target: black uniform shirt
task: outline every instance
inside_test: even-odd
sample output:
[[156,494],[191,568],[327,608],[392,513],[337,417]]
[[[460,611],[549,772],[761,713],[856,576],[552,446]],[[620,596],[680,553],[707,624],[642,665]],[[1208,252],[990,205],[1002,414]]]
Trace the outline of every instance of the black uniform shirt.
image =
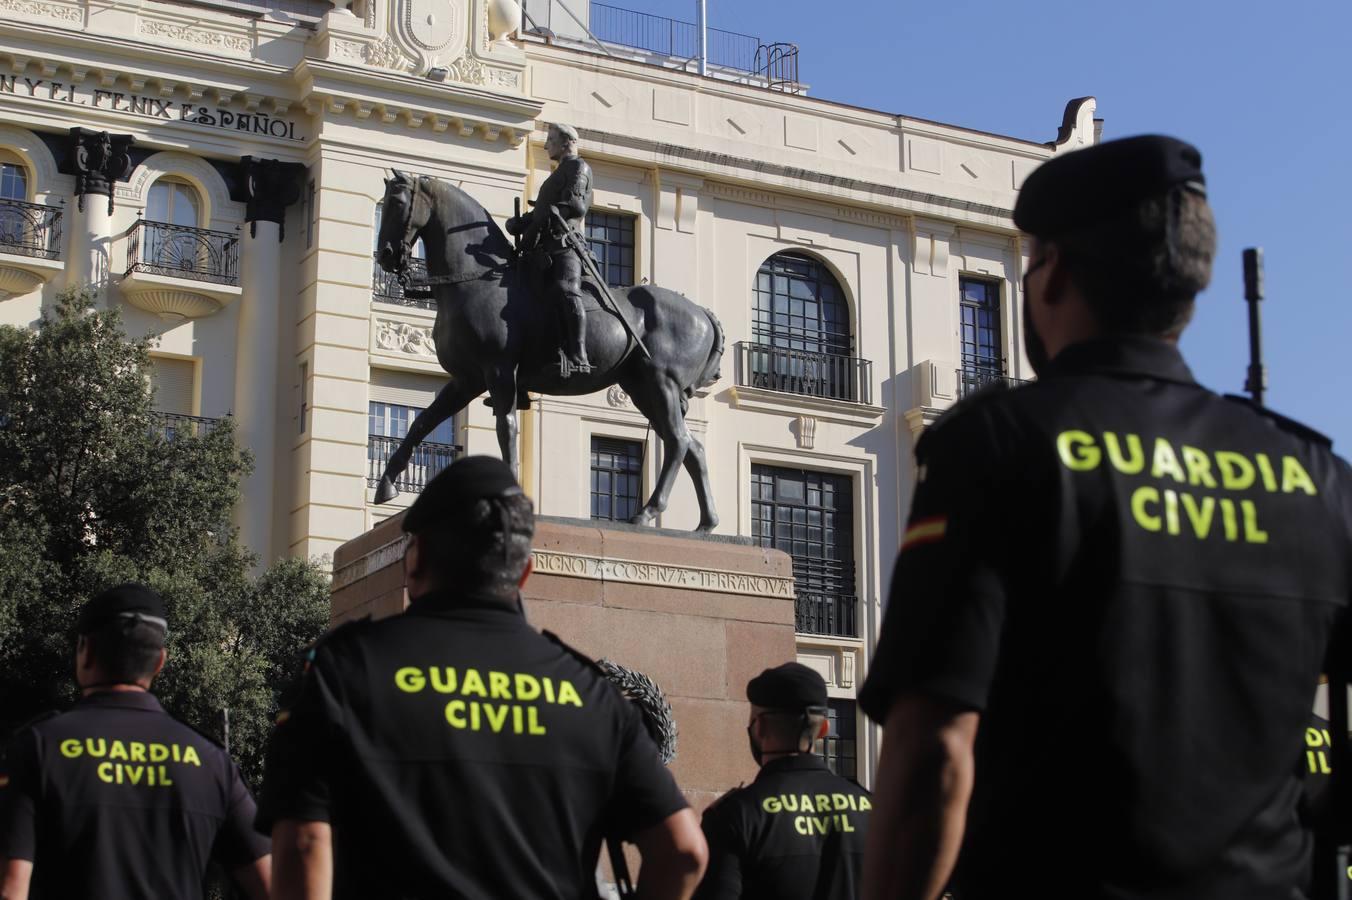
[[1197,386],[1174,345],[1144,338],[1093,341],[1067,348],[1037,383],[972,399],[931,427],[917,447],[918,484],[877,652],[861,698],[866,713],[881,721],[900,690],[929,692],[981,712],[974,794],[956,880],[966,900],[1035,887],[1047,896],[1105,897],[1284,898],[1303,873],[1310,843],[1296,816],[1304,734],[1321,666],[1348,655],[1329,650],[1352,588],[1352,480],[1347,467],[1313,431]]
[[72,711],[33,724],[16,735],[8,754],[8,784],[0,794],[0,857],[34,861],[33,895],[44,898],[200,898],[206,866],[212,856],[229,869],[251,862],[269,853],[269,841],[252,830],[256,806],[225,749],[168,715],[152,695],[140,692],[104,692],[85,696]]
[[864,788],[831,772],[820,757],[810,753],[780,758],[765,764],[751,785],[728,792],[703,815],[703,827],[709,846],[710,858],[708,872],[696,895],[697,900],[725,900],[729,898],[763,898],[767,900],[838,900],[857,897],[860,886],[865,835],[871,807],[871,795]]
[[629,838],[687,806],[643,726],[640,713],[586,660],[534,630],[517,611],[467,598],[422,597],[400,616],[341,627],[320,644],[296,703],[274,733],[258,827],[267,830],[280,818],[332,822],[335,842],[335,898],[595,898],[595,868],[603,835]]

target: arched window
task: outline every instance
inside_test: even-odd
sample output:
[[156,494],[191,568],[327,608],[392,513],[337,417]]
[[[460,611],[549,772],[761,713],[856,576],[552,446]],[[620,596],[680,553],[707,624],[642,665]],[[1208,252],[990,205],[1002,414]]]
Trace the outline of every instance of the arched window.
[[17,163],[6,161],[0,161],[0,200],[9,200],[23,202],[28,200],[28,174],[25,167]]
[[199,200],[196,190],[190,185],[178,179],[167,177],[158,180],[151,186],[147,200],[146,219],[150,221],[185,227],[199,227]]
[[753,338],[757,344],[802,352],[849,356],[852,349],[848,309],[838,282],[822,263],[804,254],[786,252],[775,254],[763,263],[756,275]]
[[783,252],[770,257],[760,266],[755,279],[752,339],[742,363],[754,386],[787,393],[853,401],[862,400],[863,371],[860,361],[853,359],[849,311],[838,281],[820,261],[801,253]]

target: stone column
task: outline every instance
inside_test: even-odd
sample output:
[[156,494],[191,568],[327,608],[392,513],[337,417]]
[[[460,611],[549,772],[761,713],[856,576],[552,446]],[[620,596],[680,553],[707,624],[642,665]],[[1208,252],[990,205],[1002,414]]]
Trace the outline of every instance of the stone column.
[[112,214],[114,207],[114,190],[116,181],[126,179],[133,168],[129,153],[135,137],[128,135],[118,135],[75,127],[69,133],[67,164],[75,179],[78,213],[78,220],[71,223],[72,235],[67,285],[74,286],[90,284],[101,296],[111,277]]
[[277,299],[280,291],[281,249],[286,208],[300,197],[301,165],[244,156],[242,166],[248,233],[242,249],[241,292],[237,326],[234,412],[239,443],[254,454],[254,470],[241,486],[241,501],[234,515],[242,543],[258,555],[260,566],[266,566],[272,555],[273,499],[280,495],[275,480],[279,321]]

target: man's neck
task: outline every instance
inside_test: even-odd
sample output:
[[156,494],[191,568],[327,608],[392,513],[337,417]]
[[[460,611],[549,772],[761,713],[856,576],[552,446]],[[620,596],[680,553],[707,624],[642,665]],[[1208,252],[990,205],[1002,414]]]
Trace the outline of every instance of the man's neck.
[[86,697],[95,693],[148,692],[148,686],[132,683],[108,683],[106,684],[94,684],[82,687],[81,694]]
[[779,760],[794,757],[799,757],[807,755],[811,751],[778,751],[770,752],[762,751],[761,762],[762,767],[767,764]]

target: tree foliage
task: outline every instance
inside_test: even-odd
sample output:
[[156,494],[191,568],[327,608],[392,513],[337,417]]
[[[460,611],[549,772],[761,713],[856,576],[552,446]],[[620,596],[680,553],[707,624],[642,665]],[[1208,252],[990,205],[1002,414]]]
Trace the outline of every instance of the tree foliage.
[[6,733],[33,715],[69,704],[76,694],[71,671],[74,616],[81,604],[104,588],[127,579],[144,581],[163,593],[169,610],[168,662],[154,690],[171,712],[208,734],[222,738],[222,710],[229,709],[231,748],[247,774],[256,780],[261,773],[262,750],[282,685],[292,676],[300,648],[320,635],[328,618],[327,578],[314,563],[282,560],[255,579],[249,575],[255,559],[238,543],[231,513],[239,499],[239,481],[252,467],[250,456],[235,445],[233,421],[227,416],[214,426],[171,427],[152,409],[149,340],[128,340],[116,310],[96,309],[87,293],[66,292],[34,329],[0,328],[0,651],[0,726]]

